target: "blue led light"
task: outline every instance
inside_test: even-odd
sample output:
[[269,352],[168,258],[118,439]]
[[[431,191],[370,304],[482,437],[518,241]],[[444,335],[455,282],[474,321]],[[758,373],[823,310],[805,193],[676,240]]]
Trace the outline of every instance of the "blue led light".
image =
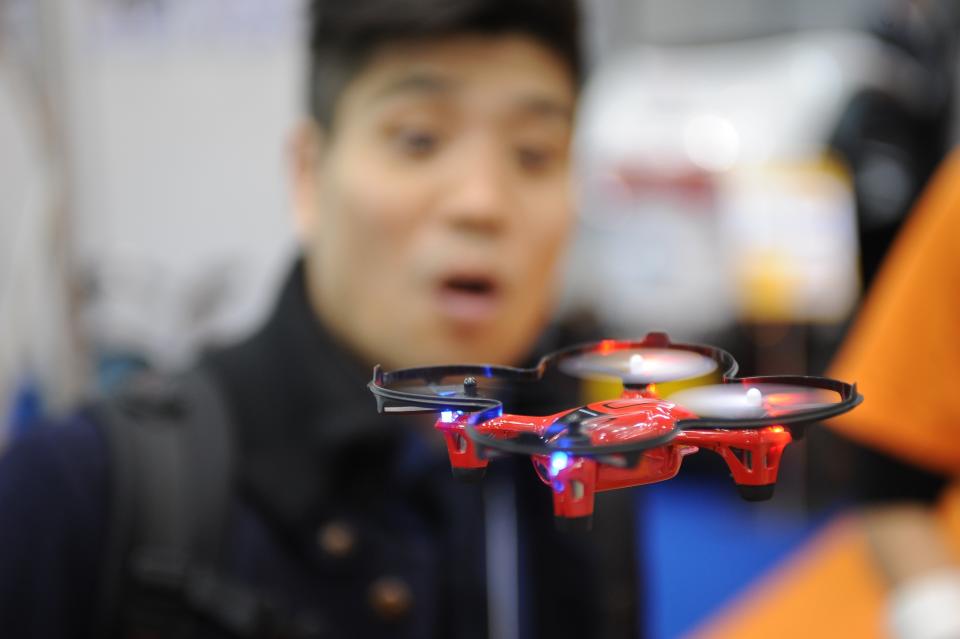
[[560,451],[552,453],[550,457],[550,472],[551,476],[555,476],[567,467],[569,460],[567,453]]
[[457,421],[464,413],[463,411],[455,410],[445,410],[440,412],[440,418],[441,422],[446,423],[453,423]]

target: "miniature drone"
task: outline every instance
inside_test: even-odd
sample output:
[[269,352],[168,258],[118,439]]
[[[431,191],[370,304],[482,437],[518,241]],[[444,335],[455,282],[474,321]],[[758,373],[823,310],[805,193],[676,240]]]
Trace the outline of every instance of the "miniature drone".
[[[435,428],[443,435],[454,476],[470,480],[482,477],[490,459],[503,454],[529,455],[540,479],[552,488],[555,515],[560,528],[591,528],[595,492],[653,483],[675,477],[684,457],[702,448],[712,450],[725,460],[742,497],[753,502],[772,497],[783,450],[790,442],[803,436],[806,425],[849,411],[863,400],[855,386],[824,377],[800,376],[735,377],[739,367],[733,357],[722,349],[701,345],[672,343],[665,333],[650,333],[641,341],[606,340],[553,352],[531,369],[496,366],[458,365],[412,368],[386,372],[377,366],[369,386],[376,398],[379,412],[439,413]],[[581,380],[615,381],[615,396],[543,416],[504,413],[504,406],[514,389],[530,383],[547,383],[558,375]]]

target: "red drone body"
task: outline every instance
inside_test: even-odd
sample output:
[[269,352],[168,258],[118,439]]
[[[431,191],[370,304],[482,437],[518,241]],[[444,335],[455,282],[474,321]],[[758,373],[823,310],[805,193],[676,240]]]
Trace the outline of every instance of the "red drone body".
[[[553,489],[555,516],[568,519],[592,516],[595,492],[643,485],[671,479],[679,472],[683,458],[704,448],[718,453],[725,461],[741,494],[747,499],[758,500],[772,496],[782,452],[794,437],[784,426],[775,425],[754,429],[685,429],[667,444],[643,450],[634,464],[629,466],[612,455],[607,458],[594,459],[558,451],[549,455],[530,455],[539,478]],[[698,417],[686,409],[661,399],[646,391],[625,390],[619,399],[596,402],[583,407],[545,416],[502,415],[476,425],[477,431],[495,438],[512,438],[521,433],[531,433],[541,437],[549,436],[550,427],[572,417],[577,418],[595,446],[612,441],[624,443],[670,433],[678,420]],[[488,456],[480,454],[478,446],[465,432],[469,418],[468,414],[446,415],[436,422],[436,429],[443,434],[454,475],[464,478],[479,478],[489,462]]]
[[[602,341],[548,355],[533,369],[480,366],[445,366],[384,373],[377,368],[370,386],[383,412],[440,412],[435,428],[443,434],[454,476],[468,480],[481,478],[491,459],[503,453],[528,454],[540,479],[552,489],[555,514],[560,525],[591,524],[595,492],[636,486],[669,480],[678,474],[684,457],[707,448],[724,458],[742,498],[754,501],[772,497],[783,451],[808,423],[848,411],[863,399],[853,386],[825,378],[792,376],[735,378],[736,363],[727,352],[707,346],[674,344],[662,333],[650,333],[643,341]],[[552,369],[575,379],[617,379],[622,389],[617,396],[543,416],[504,413],[497,394],[507,384],[539,383]],[[686,387],[661,397],[656,384],[688,379]],[[711,374],[721,376],[720,384],[702,380]]]

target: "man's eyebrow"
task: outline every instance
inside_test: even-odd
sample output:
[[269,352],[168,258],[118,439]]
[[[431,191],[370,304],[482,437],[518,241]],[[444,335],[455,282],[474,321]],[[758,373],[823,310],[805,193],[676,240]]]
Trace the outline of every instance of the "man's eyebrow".
[[421,72],[412,72],[395,79],[379,89],[373,96],[375,100],[379,101],[407,93],[422,93],[429,94],[450,92],[453,88],[455,83],[450,79],[433,73]]
[[551,118],[556,118],[566,123],[572,122],[573,118],[573,110],[572,106],[565,102],[548,96],[536,95],[529,95],[521,98],[516,101],[516,105],[518,109],[526,114]]
[[[412,71],[388,82],[373,94],[373,100],[378,102],[406,94],[445,94],[453,92],[457,87],[457,82],[452,78],[436,73],[425,71]],[[573,119],[573,107],[566,101],[553,96],[535,93],[518,96],[513,102],[515,109],[525,115],[532,115],[540,117],[555,118],[569,124]]]

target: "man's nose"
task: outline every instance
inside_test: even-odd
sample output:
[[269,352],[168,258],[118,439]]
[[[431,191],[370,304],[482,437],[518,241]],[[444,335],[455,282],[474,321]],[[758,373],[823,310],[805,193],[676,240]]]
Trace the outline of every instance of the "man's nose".
[[495,235],[501,233],[508,221],[512,188],[511,177],[505,160],[491,144],[476,144],[464,149],[457,160],[447,167],[448,186],[441,208],[445,221],[461,231],[483,235]]

